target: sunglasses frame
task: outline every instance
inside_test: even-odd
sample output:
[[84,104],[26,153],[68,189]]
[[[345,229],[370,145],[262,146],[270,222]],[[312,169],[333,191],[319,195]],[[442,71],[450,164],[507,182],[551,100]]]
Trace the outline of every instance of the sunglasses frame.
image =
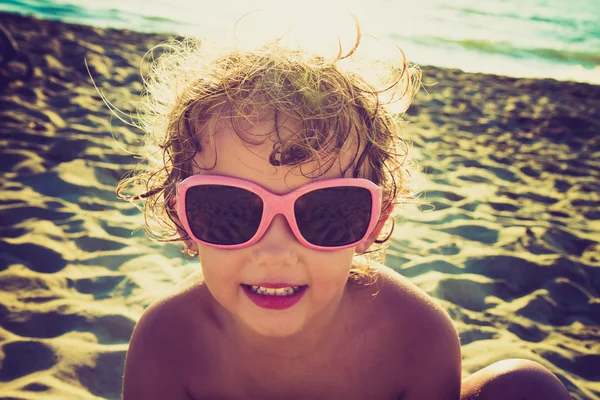
[[[177,194],[176,208],[179,219],[190,238],[201,244],[220,249],[239,249],[251,246],[259,241],[267,231],[276,215],[280,214],[285,217],[296,239],[304,246],[315,250],[328,251],[346,249],[357,245],[369,237],[379,221],[382,203],[382,191],[380,187],[367,179],[357,178],[339,178],[315,181],[306,184],[288,193],[281,195],[275,194],[254,182],[232,177],[216,175],[193,175],[176,184]],[[314,245],[304,239],[297,225],[294,213],[294,205],[296,200],[304,194],[321,189],[346,186],[364,188],[370,192],[372,200],[371,218],[365,234],[360,240],[346,245],[333,247]],[[188,221],[185,204],[188,189],[202,185],[218,185],[229,186],[247,190],[259,196],[263,202],[263,214],[257,231],[251,239],[245,243],[230,245],[221,245],[202,241],[194,235]]]

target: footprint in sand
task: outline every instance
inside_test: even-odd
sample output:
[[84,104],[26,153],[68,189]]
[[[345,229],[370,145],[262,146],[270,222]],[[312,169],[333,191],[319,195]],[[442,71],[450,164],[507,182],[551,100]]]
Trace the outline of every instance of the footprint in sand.
[[497,196],[504,196],[516,201],[521,201],[524,199],[528,199],[535,202],[541,203],[545,205],[551,205],[557,203],[559,200],[553,197],[541,195],[536,193],[530,192],[517,193],[502,189],[497,191]]
[[536,323],[526,318],[520,318],[516,317],[509,321],[508,330],[509,331],[517,336],[521,339],[529,342],[533,342],[537,343],[541,342],[546,339],[549,335],[549,333],[544,331],[538,327]]
[[563,277],[559,277],[545,286],[548,291],[551,298],[559,305],[567,309],[576,309],[578,308],[585,309],[592,297],[592,295],[582,286]]
[[571,188],[572,184],[569,180],[557,178],[555,178],[554,185],[554,187],[558,192],[563,193],[567,192],[570,188]]
[[450,191],[436,190],[429,190],[425,192],[424,200],[426,200],[436,198],[441,198],[446,199],[452,202],[457,202],[461,201],[465,199],[465,197]]
[[508,169],[504,168],[492,167],[488,167],[487,170],[493,173],[497,177],[502,180],[513,183],[518,183],[522,182],[522,179],[521,179],[513,172]]
[[83,278],[75,279],[67,278],[67,283],[68,287],[73,287],[80,293],[93,294],[95,299],[103,298],[107,294],[114,290],[115,287],[126,279],[128,276],[119,274],[120,275],[104,275],[91,278]]
[[490,297],[509,298],[510,296],[505,284],[500,281],[495,281],[485,277],[476,275],[468,276],[463,275],[459,276],[448,277],[440,280],[433,294],[437,297],[451,302],[471,311],[482,311],[494,307],[498,304],[494,301],[489,301]]
[[105,254],[101,253],[96,254],[94,253],[88,253],[78,259],[78,262],[83,265],[101,266],[112,271],[116,271],[120,269],[124,264],[136,258],[145,255],[136,251],[135,253],[131,251],[126,253]]
[[16,225],[26,220],[32,219],[52,221],[63,221],[75,216],[74,213],[55,210],[57,207],[45,202],[40,206],[25,205],[22,203],[17,205],[0,205],[0,226]]
[[561,271],[557,268],[550,266],[542,265],[519,257],[504,255],[488,255],[484,256],[474,256],[465,261],[465,272],[483,275],[493,279],[501,279],[505,281],[508,289],[513,297],[521,297],[544,285],[544,283],[553,280]]
[[27,385],[23,387],[23,391],[38,392],[42,392],[50,390],[52,388],[49,386],[41,383],[37,383],[36,382],[28,384]]
[[434,260],[436,261],[425,262],[427,263],[409,264],[404,266],[401,271],[402,275],[411,278],[425,274],[434,271],[446,274],[450,274],[457,275],[463,273],[463,269],[460,268],[455,265],[443,260]]
[[458,175],[457,178],[463,181],[474,183],[481,183],[490,184],[490,185],[494,183],[492,180],[487,177],[481,175],[473,174],[465,174],[463,175]]
[[74,287],[79,292],[85,294],[92,294],[95,300],[99,300],[105,298],[110,297],[114,289],[125,280],[125,288],[122,295],[126,296],[132,292],[137,286],[128,279],[126,275],[118,275],[104,275],[91,278],[67,279],[69,287]]
[[104,352],[99,354],[95,359],[94,366],[80,365],[73,367],[79,382],[94,395],[102,398],[117,399],[121,398],[122,379],[124,372],[124,368],[126,353],[123,349],[123,351]]
[[460,253],[462,249],[454,240],[451,240],[447,242],[442,242],[438,245],[436,247],[430,248],[429,252],[433,255],[439,255],[437,254],[448,256],[452,255],[456,255]]
[[137,229],[137,227],[127,227],[126,224],[120,221],[104,220],[97,221],[107,234],[113,237],[127,238],[136,237],[145,237],[145,232],[141,229]]
[[116,314],[111,314],[96,316],[75,308],[67,310],[44,312],[32,307],[26,310],[15,311],[0,304],[0,327],[20,336],[35,338],[55,338],[72,331],[83,331],[93,333],[100,344],[106,344],[127,343],[131,337],[136,321],[127,316]]
[[15,341],[13,342],[7,342],[2,345],[1,350],[3,354],[2,368],[0,368],[0,381],[5,382],[11,381],[39,371],[50,369],[57,363],[57,358],[55,353],[49,346],[37,341]]
[[489,328],[487,329],[483,327],[473,327],[465,330],[460,333],[460,340],[461,346],[464,346],[475,341],[493,339],[497,338],[499,336],[495,330]]
[[50,161],[51,163],[56,164],[63,162],[67,162],[81,158],[82,154],[89,146],[89,140],[81,139],[77,140],[71,138],[67,139],[59,139],[50,145],[46,153],[46,159]]
[[584,213],[584,217],[591,220],[599,220],[600,218],[600,210],[591,210]]
[[93,252],[114,251],[122,249],[128,246],[126,243],[116,240],[95,237],[83,236],[74,240],[78,248],[83,251],[93,253]]
[[9,331],[19,336],[37,338],[54,338],[79,328],[85,323],[85,316],[74,314],[62,314],[57,311],[43,312],[32,308],[24,311],[9,309],[0,303],[0,326]]
[[541,174],[541,171],[535,167],[527,165],[522,167],[521,166],[520,171],[525,175],[534,178],[539,178]]
[[[432,207],[434,208],[430,211],[438,211],[450,208],[453,206],[445,202],[439,201],[429,201],[426,206],[427,207]],[[426,209],[428,208],[423,207]]]
[[61,170],[53,170],[41,174],[18,177],[14,181],[32,189],[37,192],[46,196],[58,198],[75,203],[83,196],[107,199],[114,199],[114,187],[103,185],[93,178],[89,172],[89,168],[78,160],[67,164],[62,162],[60,165],[69,165]]
[[550,350],[541,349],[536,352],[563,370],[571,371],[584,379],[596,382],[600,381],[600,355],[596,354],[579,354],[573,356],[573,352],[568,352],[572,357],[568,358],[561,354]]
[[581,238],[564,230],[555,227],[551,227],[545,232],[541,238],[543,240],[551,246],[564,254],[574,255],[579,257],[591,246],[597,243],[591,240]]
[[561,326],[568,325],[567,317],[568,315],[565,309],[564,309],[554,302],[550,296],[543,290],[539,290],[526,297],[527,297],[527,302],[525,306],[515,311],[517,315],[523,316],[537,322],[548,325]]
[[591,207],[596,208],[600,208],[600,201],[595,200],[581,199],[575,199],[571,201],[571,205],[576,206]]
[[439,230],[448,233],[452,235],[456,235],[464,238],[468,240],[475,241],[486,244],[493,244],[498,241],[499,233],[498,229],[491,229],[480,225],[471,224],[467,225],[462,225],[455,227],[441,229]]
[[27,229],[19,227],[11,227],[13,226],[4,227],[0,226],[0,238],[17,238],[22,236],[27,233]]
[[[562,211],[552,210],[548,210],[547,213],[553,217],[560,218],[572,218],[572,216],[567,213]],[[552,220],[552,223],[555,224],[562,224],[562,221]]]
[[99,343],[106,344],[128,343],[136,323],[136,321],[130,317],[118,314],[109,314],[96,317],[88,317],[86,321],[86,325],[84,329],[93,333],[98,339]]
[[44,159],[32,151],[20,149],[20,150],[9,149],[4,150],[2,158],[0,158],[0,172],[34,173],[40,173],[45,172],[46,168],[44,166]]
[[505,202],[488,202],[487,204],[496,211],[513,213],[514,212],[519,210],[519,207],[511,203]]
[[5,259],[0,264],[0,271],[6,268],[11,264],[20,262],[32,271],[44,273],[54,273],[59,271],[66,267],[67,263],[63,255],[47,247],[37,244],[32,243],[12,244],[0,240],[0,252],[12,255],[9,261]]
[[423,168],[423,173],[427,175],[441,175],[445,174],[445,171],[443,171],[437,168],[430,165],[424,165]]

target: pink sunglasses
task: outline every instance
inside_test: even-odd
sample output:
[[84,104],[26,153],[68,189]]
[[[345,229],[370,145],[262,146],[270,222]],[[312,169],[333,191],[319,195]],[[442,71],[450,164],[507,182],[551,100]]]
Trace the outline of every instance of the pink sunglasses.
[[308,248],[319,250],[336,250],[352,247],[365,240],[374,229],[380,216],[382,195],[380,187],[368,180],[357,178],[341,178],[311,182],[283,195],[274,194],[256,183],[231,177],[210,175],[194,175],[177,184],[177,210],[179,218],[189,236],[197,242],[217,248],[236,249],[251,246],[260,240],[277,214],[283,214],[298,241]]

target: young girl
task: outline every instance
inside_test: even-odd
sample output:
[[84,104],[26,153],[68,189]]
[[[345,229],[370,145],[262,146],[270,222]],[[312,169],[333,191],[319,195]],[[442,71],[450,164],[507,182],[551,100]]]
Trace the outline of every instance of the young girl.
[[419,84],[419,71],[404,64],[388,68],[390,84],[383,92],[343,65],[353,58],[362,38],[359,33],[354,48],[329,59],[285,46],[279,40],[256,50],[213,54],[207,45],[184,43],[158,58],[147,86],[148,102],[144,127],[155,144],[149,167],[119,187],[142,185],[143,191],[134,198],[144,199],[150,233],[165,239],[183,240],[187,256],[198,257],[202,271],[190,277],[171,294],[148,307],[134,330],[126,362],[123,392],[124,400],[233,399],[384,399],[394,400],[467,399],[564,399],[570,398],[559,380],[541,365],[525,360],[510,360],[492,365],[461,382],[460,340],[447,314],[428,295],[399,274],[374,261],[378,253],[381,261],[381,234],[396,205],[410,197],[405,143],[400,138],[395,117],[385,109],[382,99],[387,94],[391,102],[408,104]]

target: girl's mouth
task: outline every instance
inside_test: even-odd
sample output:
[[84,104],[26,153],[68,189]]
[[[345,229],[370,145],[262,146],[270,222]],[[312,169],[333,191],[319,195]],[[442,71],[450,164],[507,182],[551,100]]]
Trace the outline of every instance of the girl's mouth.
[[280,287],[279,288],[265,287],[257,285],[251,285],[241,284],[241,286],[246,295],[257,305],[262,308],[278,310],[288,309],[297,303],[301,299],[308,288],[308,285]]

